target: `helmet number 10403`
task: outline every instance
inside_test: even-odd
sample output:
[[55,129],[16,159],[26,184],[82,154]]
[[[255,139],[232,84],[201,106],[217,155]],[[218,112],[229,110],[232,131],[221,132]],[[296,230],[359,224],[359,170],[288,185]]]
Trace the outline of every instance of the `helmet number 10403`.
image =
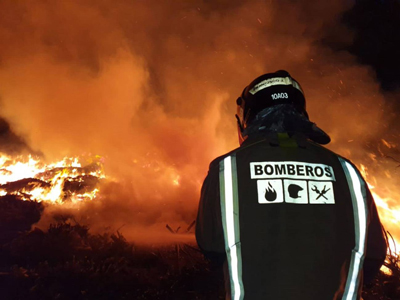
[[288,94],[286,93],[273,93],[275,94],[271,94],[271,96],[273,100],[282,99],[288,99]]

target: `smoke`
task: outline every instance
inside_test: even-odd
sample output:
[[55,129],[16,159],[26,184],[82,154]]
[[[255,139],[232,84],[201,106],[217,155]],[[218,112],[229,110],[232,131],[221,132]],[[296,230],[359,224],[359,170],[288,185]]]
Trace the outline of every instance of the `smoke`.
[[332,149],[359,159],[365,151],[362,146],[366,140],[372,140],[384,132],[384,126],[389,120],[383,119],[386,105],[373,72],[366,67],[359,65],[350,54],[332,51],[320,42],[327,36],[339,43],[348,43],[352,35],[339,23],[341,13],[349,8],[349,1],[326,1],[319,3],[304,1],[198,1],[112,1],[108,0],[68,1],[25,1],[3,0],[0,5],[0,115],[8,121],[14,131],[25,140],[34,151],[40,151],[49,160],[86,153],[104,156],[106,171],[119,184],[109,184],[103,190],[101,198],[83,207],[75,214],[89,218],[94,227],[106,226],[130,228],[128,234],[137,228],[162,224],[189,224],[195,217],[201,183],[213,158],[236,147],[235,100],[245,86],[256,77],[267,72],[286,69],[301,83],[306,93],[310,118],[333,137]]

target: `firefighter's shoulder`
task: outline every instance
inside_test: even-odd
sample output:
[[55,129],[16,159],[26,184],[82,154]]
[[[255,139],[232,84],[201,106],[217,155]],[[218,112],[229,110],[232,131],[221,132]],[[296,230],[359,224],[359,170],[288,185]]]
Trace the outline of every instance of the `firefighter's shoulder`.
[[210,171],[215,168],[219,168],[219,163],[224,159],[229,156],[236,154],[240,149],[240,147],[237,148],[227,153],[216,158],[210,163],[209,167],[209,171]]

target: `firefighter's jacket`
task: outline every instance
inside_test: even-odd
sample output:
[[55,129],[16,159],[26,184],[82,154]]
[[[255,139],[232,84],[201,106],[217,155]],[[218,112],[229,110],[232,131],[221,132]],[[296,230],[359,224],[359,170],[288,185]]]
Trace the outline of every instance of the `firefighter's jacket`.
[[300,136],[290,137],[286,134],[279,134],[279,138],[273,136],[247,140],[238,148],[212,162],[202,188],[196,227],[197,243],[206,256],[212,259],[222,258],[226,263],[227,299],[319,300],[346,299],[360,299],[363,276],[363,266],[369,278],[377,273],[385,258],[387,244],[374,202],[366,183],[355,166],[348,160]]

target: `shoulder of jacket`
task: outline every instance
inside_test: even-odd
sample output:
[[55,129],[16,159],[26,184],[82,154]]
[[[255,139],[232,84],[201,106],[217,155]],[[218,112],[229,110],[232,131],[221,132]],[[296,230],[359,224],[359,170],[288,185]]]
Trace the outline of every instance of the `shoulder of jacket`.
[[317,143],[310,141],[308,142],[317,148],[322,149],[327,152],[331,154],[336,157],[339,161],[341,160],[351,165],[356,171],[357,172],[361,175],[361,173],[356,165],[349,159],[340,155],[333,151],[324,147]]
[[342,159],[346,161],[350,162],[349,159],[346,158],[327,148],[317,143],[310,140],[306,141],[312,146],[314,146],[316,148],[321,149],[321,151],[324,151],[331,154],[332,155]]
[[220,162],[227,157],[232,155],[239,151],[240,149],[240,147],[239,147],[227,153],[216,158],[210,163],[209,168],[210,171],[215,168],[218,168]]

